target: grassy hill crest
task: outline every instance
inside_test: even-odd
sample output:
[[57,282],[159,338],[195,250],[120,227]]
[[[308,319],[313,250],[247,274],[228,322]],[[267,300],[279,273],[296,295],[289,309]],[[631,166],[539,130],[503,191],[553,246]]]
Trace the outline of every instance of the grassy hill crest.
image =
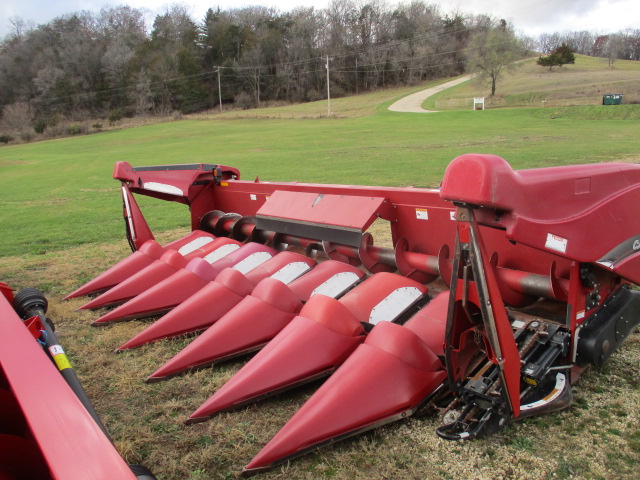
[[472,97],[486,96],[487,108],[510,107],[551,107],[594,106],[601,105],[603,94],[623,93],[623,105],[640,104],[640,61],[617,60],[610,68],[606,59],[577,55],[575,64],[550,69],[536,65],[536,59],[531,59],[521,62],[514,74],[504,74],[500,79],[496,96],[491,99],[487,94],[489,89],[475,81],[468,82],[455,88],[447,90],[427,100],[423,107],[429,109],[446,110],[471,108]]

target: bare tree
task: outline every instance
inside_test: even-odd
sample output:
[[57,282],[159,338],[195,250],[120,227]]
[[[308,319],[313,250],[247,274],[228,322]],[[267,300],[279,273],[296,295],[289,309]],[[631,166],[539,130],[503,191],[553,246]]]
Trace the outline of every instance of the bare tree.
[[468,59],[468,72],[476,74],[479,81],[486,82],[490,87],[490,96],[495,96],[498,81],[504,72],[512,72],[516,66],[514,62],[523,57],[523,49],[520,42],[511,29],[507,28],[506,22],[502,21],[501,25],[495,28],[481,29],[472,37],[467,51]]
[[12,35],[18,40],[22,40],[25,34],[33,30],[34,28],[34,22],[25,20],[19,16],[10,16],[9,19],[9,23],[12,27],[13,30]]
[[152,110],[154,106],[153,99],[153,93],[151,87],[151,81],[146,71],[142,70],[137,74],[135,88],[133,92],[134,106],[137,115],[142,116],[148,115]]
[[30,130],[34,115],[31,106],[25,102],[20,102],[4,106],[2,110],[2,124],[4,130],[19,133]]
[[597,56],[607,59],[609,67],[613,67],[615,61],[620,58],[623,58],[625,45],[625,40],[623,34],[612,34],[604,36],[598,38],[598,43]]
[[557,46],[561,43],[561,38],[559,33],[555,32],[556,33],[544,33],[538,36],[538,49],[540,53],[548,54]]

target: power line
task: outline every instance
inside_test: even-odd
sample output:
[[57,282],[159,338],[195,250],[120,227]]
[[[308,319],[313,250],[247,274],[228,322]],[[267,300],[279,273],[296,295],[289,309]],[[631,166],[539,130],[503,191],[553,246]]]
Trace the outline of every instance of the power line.
[[[424,33],[410,38],[369,45],[349,45],[342,48],[336,53],[331,54],[332,60],[342,60],[345,64],[353,57],[356,66],[343,65],[331,70],[336,74],[358,73],[371,68],[375,68],[379,72],[397,72],[416,69],[410,66],[402,66],[398,64],[428,60],[427,64],[419,67],[431,69],[451,65],[462,65],[467,62],[463,60],[448,61],[443,58],[449,55],[455,56],[467,50],[467,47],[444,51],[431,51],[421,54],[409,55],[403,58],[388,58],[392,52],[396,54],[403,48],[409,46],[418,49],[426,45],[432,47],[431,42],[445,36],[465,36],[480,27],[476,25],[465,25],[449,29],[442,26],[437,31]],[[74,93],[47,98],[46,104],[50,107],[62,105],[74,100],[91,99],[92,96],[125,94],[143,88],[153,89],[161,87],[170,88],[173,83],[192,80],[206,81],[217,76],[220,107],[222,103],[221,78],[239,77],[248,78],[243,72],[266,78],[276,78],[285,76],[292,76],[299,79],[305,76],[317,75],[326,69],[327,74],[326,85],[330,85],[329,69],[328,59],[323,69],[322,63],[329,58],[327,54],[292,61],[252,65],[237,64],[230,66],[217,66],[212,70],[207,70],[189,75],[182,75],[166,78],[160,78],[152,75],[152,79],[124,86]],[[325,34],[325,41],[315,48],[316,51],[326,50],[329,36]],[[359,58],[373,58],[377,56],[385,56],[378,60],[358,61]],[[37,99],[32,99],[30,103],[39,103]],[[330,102],[330,93],[328,89],[327,97]],[[387,68],[396,64],[397,68]]]
[[[195,74],[178,76],[169,78],[156,80],[148,84],[149,87],[157,87],[163,85],[168,85],[175,82],[198,79],[203,80],[216,76],[221,77],[233,77],[237,75],[222,73],[223,69],[234,72],[245,71],[275,70],[289,66],[297,66],[317,62],[324,57],[314,57],[302,62],[280,63],[259,65],[226,67],[217,65],[215,69]],[[48,106],[64,105],[69,100],[82,98],[87,99],[94,95],[115,94],[133,91],[146,85],[142,82],[122,87],[113,87],[106,89],[81,92],[50,98],[47,102]],[[391,60],[394,63],[410,62],[428,58],[441,57],[447,55],[452,55],[466,51],[468,47],[441,52],[430,52],[424,55],[416,55],[404,58]],[[394,47],[407,43],[408,41],[392,42],[388,44],[378,45],[368,50],[361,50],[359,54],[368,53],[379,53],[384,50],[389,51]],[[388,64],[390,60],[384,59],[382,61],[359,64],[358,69]],[[308,70],[304,72],[298,72],[288,73],[296,76],[318,74],[328,67],[312,70]],[[467,62],[456,61],[456,62],[431,63],[425,67],[433,68],[457,64],[463,64]],[[340,70],[333,70],[337,73],[348,73],[354,71],[349,66]],[[260,73],[261,77],[277,78],[282,75],[275,74]],[[386,72],[396,72],[406,70],[404,68],[378,70]],[[338,55],[332,58],[344,58],[348,55]],[[221,89],[219,85],[219,97],[221,100]],[[38,103],[35,99],[29,103]],[[424,39],[428,36],[420,36]]]

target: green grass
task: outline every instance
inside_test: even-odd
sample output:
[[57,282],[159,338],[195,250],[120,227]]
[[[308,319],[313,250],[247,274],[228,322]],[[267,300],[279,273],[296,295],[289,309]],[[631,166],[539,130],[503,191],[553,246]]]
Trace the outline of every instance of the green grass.
[[[157,384],[144,384],[141,379],[183,348],[191,339],[181,338],[152,344],[117,356],[112,351],[140,331],[145,322],[127,322],[98,330],[87,326],[100,312],[75,311],[86,299],[61,302],[61,297],[127,255],[118,182],[111,178],[114,163],[121,159],[134,165],[203,162],[239,167],[245,179],[407,186],[437,186],[450,160],[468,151],[501,155],[515,168],[607,161],[640,161],[639,106],[602,107],[595,105],[568,106],[569,100],[541,108],[495,108],[476,113],[466,108],[431,114],[401,114],[385,109],[394,100],[425,86],[383,91],[332,101],[333,117],[326,118],[326,102],[249,111],[201,115],[178,121],[47,142],[0,147],[0,278],[16,288],[35,286],[49,294],[50,315],[58,325],[62,341],[92,401],[128,462],[148,464],[161,480],[215,478],[236,478],[236,473],[270,439],[313,391],[314,386],[187,428],[181,422],[239,369],[245,360],[230,362]],[[636,371],[638,335],[627,339],[629,360],[620,352],[605,366],[584,376],[576,392],[576,402],[572,410],[524,421],[489,439],[464,444],[448,443],[435,437],[436,416],[398,423],[308,455],[265,475],[264,479],[467,478],[471,476],[514,478],[638,478],[631,463],[640,460],[640,434],[634,414],[616,403],[618,395],[637,405],[638,390],[630,377],[614,377],[613,372]],[[185,206],[140,197],[141,206],[161,244],[178,237],[190,220]],[[504,92],[521,102],[536,88],[525,78],[514,76],[515,87]],[[445,93],[463,99],[467,84]],[[559,97],[564,87],[555,92],[541,84],[540,90]],[[601,71],[590,63],[593,75]],[[586,426],[598,434],[588,436]]]
[[[332,183],[433,186],[438,185],[449,162],[458,155],[471,152],[498,154],[518,168],[618,160],[633,161],[640,157],[640,138],[637,134],[640,105],[614,107],[585,107],[549,109],[495,109],[482,112],[448,111],[435,114],[406,114],[390,112],[382,108],[355,118],[266,119],[228,118],[190,119],[80,137],[0,148],[0,224],[4,228],[0,255],[40,254],[82,244],[122,239],[123,229],[118,184],[111,177],[114,162],[124,160],[136,165],[201,162],[217,163],[238,167],[246,179]],[[142,208],[150,217],[153,229],[159,231],[188,224],[187,207],[154,201],[143,203]],[[387,100],[393,98],[393,91],[386,91]],[[377,101],[384,96],[373,94]]]

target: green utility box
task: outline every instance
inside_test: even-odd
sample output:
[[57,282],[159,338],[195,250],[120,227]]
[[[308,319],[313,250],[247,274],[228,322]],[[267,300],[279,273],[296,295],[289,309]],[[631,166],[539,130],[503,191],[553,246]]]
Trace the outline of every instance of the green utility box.
[[603,105],[619,105],[621,104],[623,95],[621,94],[609,94],[603,96]]

